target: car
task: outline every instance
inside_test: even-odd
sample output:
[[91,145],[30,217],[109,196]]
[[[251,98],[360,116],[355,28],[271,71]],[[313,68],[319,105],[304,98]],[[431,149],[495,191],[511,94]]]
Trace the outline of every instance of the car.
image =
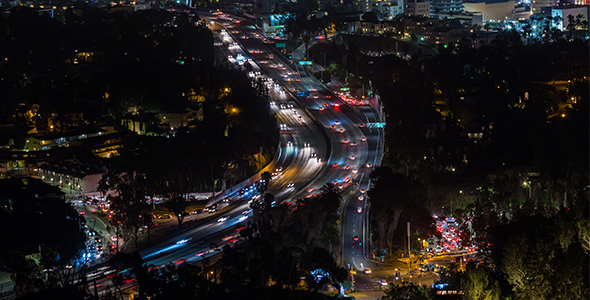
[[289,147],[293,146],[292,142],[290,141],[288,141],[287,146]]
[[248,209],[246,210],[245,210],[241,213],[244,215],[246,215],[250,213],[251,211],[252,213],[252,209]]
[[360,128],[364,128],[365,126],[365,124],[359,124],[359,126]]
[[168,214],[163,214],[165,215],[161,215],[157,218],[162,219],[168,219],[172,218],[172,215]]
[[319,111],[323,111],[325,109],[323,107],[319,107],[318,109]]
[[223,216],[225,217],[221,217],[220,220],[219,218],[217,222],[224,222],[228,220],[229,218],[229,216]]
[[326,104],[323,104],[324,107],[328,107],[330,105]]
[[364,195],[359,195],[358,198],[359,201],[363,201],[365,197]]
[[350,155],[350,160],[355,160],[356,158],[353,154],[351,157]]
[[339,120],[335,120],[334,123],[336,125],[340,125],[341,124]]
[[86,212],[85,214],[85,211],[80,211],[79,214],[81,216],[85,216]]
[[350,182],[350,178],[346,177],[343,179],[343,182],[347,182],[346,183]]
[[352,169],[352,173],[355,174],[359,173],[358,172],[358,169]]
[[362,207],[358,207],[357,209],[357,213],[362,213],[363,210]]
[[337,168],[338,166],[337,162],[336,164],[335,162],[332,166],[333,168]]
[[348,165],[344,167],[344,170],[349,170],[350,169],[350,165],[349,167]]
[[312,153],[311,156],[311,158],[316,158],[317,156],[317,154],[316,153]]
[[344,141],[343,139],[343,143],[346,144],[349,142],[346,138]]
[[367,268],[366,268],[362,271],[366,274],[371,274],[372,273],[371,269]]
[[329,95],[325,97],[328,98],[328,99],[332,97]]
[[368,168],[372,168],[374,166],[371,164],[366,164],[367,169]]
[[316,91],[318,90],[315,88],[310,89],[315,92]]
[[357,146],[357,143],[355,142],[351,142],[350,145],[353,146]]
[[229,202],[230,201],[229,198],[225,198],[224,197],[223,202]]
[[379,283],[381,286],[388,286],[388,282],[385,280],[380,280]]
[[330,128],[330,129],[335,130],[336,129],[335,125],[331,125]]
[[358,242],[359,241],[359,237],[357,236],[353,236],[353,240],[354,242]]
[[366,193],[366,190],[364,189],[360,189],[360,193],[362,194]]
[[313,95],[314,100],[315,99],[318,99],[318,95]]
[[362,142],[366,142],[367,141],[366,137],[362,137],[361,140]]
[[294,81],[298,82],[302,81],[298,78]]
[[340,129],[339,131],[340,133],[344,133],[344,129]]
[[292,182],[288,184],[287,187],[290,188],[294,187],[295,184]]

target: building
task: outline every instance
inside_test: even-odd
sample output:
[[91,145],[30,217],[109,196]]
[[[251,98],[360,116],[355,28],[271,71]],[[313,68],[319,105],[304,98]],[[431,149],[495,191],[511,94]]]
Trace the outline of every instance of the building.
[[574,17],[581,15],[582,16],[581,21],[588,21],[589,11],[590,6],[570,5],[572,6],[568,6],[552,7],[551,10],[551,16],[556,17],[560,17],[562,21],[557,25],[555,26],[564,31],[569,29],[567,28],[568,24],[568,16],[570,15]]
[[375,23],[369,22],[357,21],[354,26],[356,31],[365,34],[382,34],[388,32],[393,33],[398,31],[393,22],[383,22]]
[[463,10],[463,0],[432,0],[430,3],[430,16],[434,16],[438,17],[442,15],[450,16],[462,14]]
[[98,192],[98,188],[99,182],[102,178],[102,174],[106,171],[106,167],[79,161],[75,160],[71,161],[57,161],[45,163],[41,165],[37,168],[38,172],[38,178],[44,182],[57,187],[61,188],[62,191],[69,194],[75,194],[94,193]]
[[113,133],[109,134],[100,136],[81,140],[75,140],[70,142],[70,146],[75,147],[79,147],[86,150],[90,152],[94,155],[103,158],[108,158],[119,155],[119,149],[123,148],[122,139],[129,134],[123,133]]
[[199,108],[195,109],[188,107],[181,111],[157,113],[157,117],[160,119],[160,123],[172,129],[188,126],[194,126],[195,122],[203,120],[203,111],[202,107],[197,107]]
[[405,14],[409,16],[422,16],[429,17],[430,15],[430,2],[426,1],[416,1],[418,0],[411,1],[407,0],[405,6]]
[[42,182],[41,180],[29,177],[23,178],[12,178],[0,180],[0,189],[3,193],[0,193],[0,208],[6,211],[10,211],[13,209],[14,201],[19,199],[34,198],[42,199],[51,198],[63,198],[64,193],[59,188]]
[[27,137],[25,144],[25,151],[38,151],[51,149],[57,147],[67,147],[71,141],[83,139],[100,136],[106,134],[106,131],[101,129],[78,129],[73,131],[56,134],[38,135]]
[[501,22],[507,19],[514,19],[514,10],[517,3],[513,0],[477,0],[470,2],[464,2],[463,4],[465,12],[470,12],[474,13],[479,12],[482,16],[482,22],[486,22],[494,20]]
[[404,13],[404,6],[403,1],[393,0],[391,1],[378,1],[373,3],[372,11],[376,13],[378,12],[378,16],[385,16],[381,19],[386,20],[392,20],[396,16]]
[[530,13],[533,14],[541,13],[543,9],[543,7],[549,7],[556,6],[557,4],[556,0],[530,0],[532,1],[530,9],[531,9]]

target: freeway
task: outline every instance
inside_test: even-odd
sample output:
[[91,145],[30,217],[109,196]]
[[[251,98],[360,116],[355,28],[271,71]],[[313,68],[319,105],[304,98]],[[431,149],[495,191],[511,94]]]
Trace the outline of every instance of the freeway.
[[[368,175],[373,165],[378,164],[380,133],[377,129],[360,128],[359,124],[378,120],[375,111],[370,107],[349,107],[336,97],[330,89],[311,77],[297,71],[258,30],[255,26],[234,18],[223,20],[209,18],[214,36],[218,58],[225,58],[235,65],[252,62],[252,71],[250,75],[264,81],[269,88],[270,107],[274,111],[281,126],[281,134],[278,154],[275,160],[261,172],[267,171],[274,174],[268,191],[275,195],[277,203],[288,202],[318,193],[323,185],[333,182],[342,188],[345,195],[356,194],[360,185],[368,185]],[[150,265],[159,266],[169,263],[193,263],[216,254],[222,245],[239,241],[238,230],[246,225],[251,214],[248,201],[258,196],[253,190],[253,184],[261,179],[259,174],[213,201],[226,206],[222,211],[214,213],[199,226],[180,233],[140,252],[144,260]],[[356,201],[347,201],[343,211],[345,218],[345,240],[353,234],[350,217],[365,217],[350,210],[358,207]],[[88,279],[102,292],[112,283],[104,276],[116,271],[103,269],[91,274]],[[349,253],[350,245],[345,242],[341,250],[344,257],[344,263],[353,262],[353,256],[363,252]],[[296,97],[298,91],[310,93],[309,97]],[[132,287],[133,281],[128,281],[122,288]]]
[[[346,177],[358,184],[352,188],[344,189],[343,194],[344,204],[342,210],[343,231],[340,260],[340,264],[354,270],[360,270],[355,280],[360,290],[380,292],[381,286],[378,282],[390,279],[392,271],[366,259],[368,252],[368,235],[367,212],[369,208],[366,199],[366,193],[361,192],[369,189],[369,173],[374,166],[379,165],[382,154],[382,131],[359,126],[371,122],[382,122],[376,110],[369,106],[347,106],[335,96],[332,90],[319,82],[313,77],[308,77],[303,68],[285,59],[268,38],[259,32],[255,26],[242,19],[238,25],[236,17],[206,16],[211,20],[219,21],[224,26],[232,40],[239,40],[240,47],[232,54],[252,57],[265,72],[277,80],[286,91],[309,93],[309,98],[306,94],[298,99],[306,111],[318,121],[328,134],[332,151],[327,163],[328,167],[320,175],[321,180],[315,180],[316,186],[337,180],[341,183]],[[375,269],[374,273],[365,275],[361,272],[366,268]],[[309,186],[314,187],[312,182]]]

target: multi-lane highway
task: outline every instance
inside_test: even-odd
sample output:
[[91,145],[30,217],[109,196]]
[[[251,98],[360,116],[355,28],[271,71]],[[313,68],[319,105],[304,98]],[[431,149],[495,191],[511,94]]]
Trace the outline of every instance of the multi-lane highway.
[[[368,238],[366,230],[366,200],[359,201],[360,189],[368,189],[368,174],[374,165],[379,164],[381,135],[378,130],[359,126],[368,122],[379,122],[375,110],[370,107],[352,107],[345,104],[328,88],[314,78],[301,73],[277,51],[276,47],[253,25],[244,20],[205,15],[213,30],[218,58],[225,58],[236,65],[252,62],[252,76],[258,76],[268,84],[271,109],[276,113],[281,131],[279,150],[275,160],[257,175],[214,200],[229,205],[225,209],[212,215],[200,226],[183,232],[144,250],[140,254],[148,264],[157,266],[169,263],[196,262],[217,252],[218,246],[238,241],[238,229],[246,225],[252,214],[247,201],[256,196],[254,192],[240,195],[240,191],[252,190],[252,184],[259,180],[261,172],[268,171],[274,174],[269,190],[280,204],[318,193],[323,185],[334,182],[343,189],[342,225],[344,233],[340,248],[343,266],[351,265],[356,270],[373,265],[364,260],[362,245],[353,241],[353,236],[357,236],[361,242]],[[103,270],[90,275],[90,280],[96,279],[96,284],[100,290],[110,284]],[[298,92],[309,92],[309,97],[296,97]],[[129,281],[123,288],[134,283]]]
[[[309,96],[297,97],[304,110],[318,122],[328,136],[331,150],[325,168],[309,186],[317,188],[327,182],[338,180],[339,184],[349,179],[357,184],[348,186],[343,192],[344,204],[342,210],[343,235],[340,247],[341,251],[340,264],[357,272],[356,284],[362,290],[379,290],[381,280],[391,280],[391,272],[365,259],[369,249],[366,247],[368,238],[366,193],[362,193],[369,189],[369,173],[374,166],[380,164],[382,135],[379,129],[370,129],[361,125],[371,122],[381,122],[376,110],[369,106],[349,106],[339,100],[332,90],[314,78],[305,74],[306,70],[283,57],[269,38],[264,36],[257,27],[246,21],[223,15],[205,16],[212,23],[214,32],[226,31],[218,35],[225,36],[230,46],[237,42],[240,47],[230,47],[233,51],[227,54],[233,57],[237,55],[254,60],[264,73],[280,83],[282,89],[291,92],[291,98],[299,92],[309,92]],[[278,107],[280,112],[289,114],[291,109]],[[362,274],[365,267],[373,270],[372,274]],[[314,150],[323,153],[320,145],[313,144]],[[225,44],[218,44],[220,49],[225,49]]]

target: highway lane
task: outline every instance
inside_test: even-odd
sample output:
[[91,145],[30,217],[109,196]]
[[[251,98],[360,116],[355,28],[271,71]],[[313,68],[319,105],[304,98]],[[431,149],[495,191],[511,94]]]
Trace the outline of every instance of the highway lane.
[[[392,281],[393,272],[364,258],[370,253],[366,247],[369,238],[367,230],[367,216],[368,206],[365,194],[360,193],[359,189],[369,190],[368,175],[374,165],[380,165],[382,134],[379,129],[359,128],[359,125],[371,122],[380,122],[380,118],[372,107],[351,107],[336,99],[331,91],[313,78],[299,76],[298,69],[283,59],[273,46],[260,41],[260,34],[256,34],[256,28],[242,21],[240,26],[234,23],[232,34],[238,39],[242,39],[242,44],[248,52],[259,51],[258,56],[267,56],[272,53],[275,59],[266,59],[265,67],[274,78],[283,79],[283,84],[288,90],[295,91],[310,92],[310,97],[299,98],[306,108],[323,126],[331,139],[332,153],[328,165],[338,164],[338,166],[323,174],[324,182],[329,182],[333,180],[348,177],[358,182],[361,188],[348,190],[344,193],[345,203],[342,219],[343,231],[341,265],[359,271],[356,278],[357,286],[366,291],[381,291],[380,280]],[[373,270],[372,274],[362,274],[365,267]],[[353,237],[358,237],[358,242],[353,241]],[[351,156],[355,156],[355,160],[350,160]],[[355,168],[357,173],[353,175]],[[339,131],[344,128],[344,132]],[[357,143],[355,147],[352,143]],[[359,199],[362,194],[363,198]]]
[[[276,49],[260,40],[256,34],[256,28],[250,25],[240,26],[234,24],[234,33],[227,34],[236,39],[223,42],[218,51],[235,59],[240,54],[245,57],[250,57],[259,62],[253,67],[255,74],[262,65],[261,73],[270,75],[280,87],[271,84],[269,96],[274,103],[271,107],[277,115],[277,119],[294,132],[282,135],[278,159],[263,170],[278,174],[271,183],[269,191],[274,194],[278,202],[295,200],[318,192],[325,183],[337,180],[342,187],[349,187],[341,183],[346,179],[357,181],[361,178],[368,178],[367,164],[375,161],[375,151],[369,149],[373,140],[378,140],[369,132],[363,132],[356,122],[360,122],[368,114],[361,109],[348,108],[332,94],[330,90],[313,78],[298,78],[297,71],[283,61]],[[215,254],[216,245],[222,245],[235,240],[236,230],[248,221],[243,217],[251,217],[251,212],[245,215],[241,214],[248,209],[248,202],[238,195],[239,190],[235,189],[228,197],[234,204],[231,209],[217,215],[230,217],[226,220],[218,222],[217,217],[196,228],[185,231],[145,250],[140,253],[147,263],[158,266],[168,263],[194,262]],[[295,99],[291,92],[295,90],[308,91],[312,94],[309,98]],[[329,149],[323,135],[318,129],[311,118],[315,118],[325,131],[330,141]],[[216,40],[224,40],[217,23],[210,28],[215,32]],[[105,286],[109,283],[110,278],[99,278],[96,283]],[[250,53],[261,49],[266,49],[263,53]],[[259,180],[259,173],[249,183]],[[285,80],[285,75],[293,77],[291,81]],[[286,188],[290,183],[294,183],[295,188]],[[228,47],[239,41],[239,46]],[[296,103],[301,103],[304,107],[296,107]],[[273,54],[275,58],[269,58],[267,54]],[[365,136],[368,142],[361,142]],[[354,169],[358,170],[358,174],[353,174]],[[253,36],[245,40],[243,36]],[[313,187],[313,192],[306,192]],[[333,105],[337,102],[341,107]],[[281,173],[276,171],[282,167]],[[356,141],[356,146],[350,145]]]
[[[288,201],[304,197],[308,194],[306,186],[314,179],[324,180],[316,176],[327,166],[321,158],[328,156],[325,137],[318,133],[319,128],[313,122],[297,105],[292,96],[281,88],[276,88],[272,84],[269,89],[269,97],[271,101],[271,108],[276,115],[279,123],[284,124],[285,134],[281,134],[278,154],[275,161],[247,182],[247,187],[252,187],[252,184],[260,179],[260,174],[265,171],[277,173],[271,181],[269,192],[273,193],[278,201]],[[219,202],[229,206],[224,210],[212,214],[211,218],[198,227],[183,231],[169,238],[140,252],[146,263],[150,265],[161,266],[170,263],[192,263],[216,254],[223,245],[237,242],[236,238],[239,233],[238,229],[246,225],[252,214],[249,210],[248,200],[256,196],[254,190],[240,197],[240,188],[236,188],[227,194],[228,203]],[[101,295],[110,286],[112,291],[112,279],[106,276],[117,270],[103,269],[99,271],[93,271],[89,279]],[[232,55],[236,58],[239,48],[218,47],[217,51],[226,56]],[[224,40],[219,27],[212,26],[216,43]],[[133,286],[134,282],[129,280],[122,288],[124,289]],[[219,221],[222,217],[228,217],[227,220]],[[295,186],[289,188],[290,183]],[[256,66],[253,71],[257,72]]]
[[[242,22],[241,26],[234,24],[233,30],[236,37],[242,39],[242,43],[248,51],[263,51],[260,55],[273,54],[274,60],[268,59],[266,65],[269,73],[274,74],[274,78],[283,78],[285,88],[295,91],[310,92],[310,98],[300,98],[306,108],[324,127],[330,137],[333,152],[327,165],[339,164],[330,172],[326,172],[323,177],[325,182],[348,177],[358,182],[361,189],[368,190],[370,185],[368,175],[374,165],[379,165],[381,154],[379,150],[381,146],[382,134],[379,129],[359,128],[360,123],[381,122],[376,111],[370,107],[351,107],[336,99],[331,91],[320,83],[315,78],[307,77],[300,77],[297,69],[283,59],[271,45],[265,43],[261,43],[254,27]],[[342,244],[341,264],[359,272],[356,279],[357,285],[361,290],[381,291],[380,280],[392,281],[393,272],[364,258],[369,254],[366,245],[369,238],[367,230],[367,215],[368,207],[365,194],[361,194],[358,189],[353,189],[344,195],[346,200],[342,218],[344,229]],[[375,271],[371,274],[362,274],[365,267]],[[358,237],[358,242],[353,241],[353,237]],[[363,201],[359,200],[360,195],[364,196]],[[335,120],[339,120],[339,124],[335,124]],[[351,160],[351,156],[355,156],[355,160]],[[357,174],[352,173],[356,168]],[[350,144],[357,142],[356,146]],[[344,128],[344,132],[339,131]],[[365,136],[366,141],[362,141]]]

